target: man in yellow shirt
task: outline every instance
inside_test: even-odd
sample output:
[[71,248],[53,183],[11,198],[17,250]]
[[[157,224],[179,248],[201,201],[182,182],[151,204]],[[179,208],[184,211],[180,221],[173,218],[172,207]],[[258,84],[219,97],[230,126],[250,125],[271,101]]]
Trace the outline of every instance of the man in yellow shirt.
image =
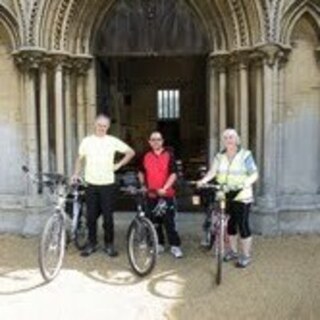
[[[87,221],[89,233],[89,240],[85,248],[80,255],[84,256],[88,256],[97,250],[97,220],[100,214],[103,214],[103,219],[105,252],[112,257],[117,256],[117,252],[114,247],[114,232],[113,209],[113,202],[115,194],[115,172],[130,161],[134,157],[135,153],[129,146],[119,139],[111,135],[107,134],[110,126],[110,119],[104,115],[100,115],[96,117],[95,126],[95,133],[84,138],[79,147],[79,152],[74,171],[73,180],[77,179],[84,163],[84,174],[85,180],[88,186],[86,194],[87,212]],[[124,156],[119,162],[115,163],[114,158],[117,152],[124,154]]]

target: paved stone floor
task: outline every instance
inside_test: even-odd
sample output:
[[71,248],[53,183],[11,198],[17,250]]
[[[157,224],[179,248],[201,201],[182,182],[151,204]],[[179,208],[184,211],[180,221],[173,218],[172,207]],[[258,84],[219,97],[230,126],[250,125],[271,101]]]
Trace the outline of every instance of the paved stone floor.
[[219,287],[214,284],[215,264],[211,253],[201,251],[199,247],[201,220],[200,215],[180,215],[179,224],[184,246],[185,258],[176,261],[168,252],[161,256],[153,273],[146,278],[140,279],[133,275],[128,264],[125,251],[125,232],[129,222],[129,215],[118,215],[116,220],[117,246],[120,251],[120,256],[114,259],[107,258],[101,251],[88,258],[81,258],[73,246],[68,249],[64,266],[58,278],[49,284],[44,284],[37,266],[37,237],[26,238],[12,235],[0,235],[0,320],[67,320],[144,319],[148,320],[159,319],[290,319],[320,319],[320,236],[314,235],[274,237],[255,237],[254,263],[247,270],[238,270],[231,264],[225,264],[223,284]]

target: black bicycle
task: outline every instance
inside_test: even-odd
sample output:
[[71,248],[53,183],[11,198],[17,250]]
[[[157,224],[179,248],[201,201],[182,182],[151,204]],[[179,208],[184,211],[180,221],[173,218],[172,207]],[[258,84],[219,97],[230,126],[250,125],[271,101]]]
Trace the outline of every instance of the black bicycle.
[[65,210],[70,218],[71,226],[68,230],[71,230],[66,234],[69,235],[67,243],[73,242],[79,250],[83,250],[88,240],[87,217],[86,211],[85,194],[85,184],[83,180],[79,178],[74,182],[70,185],[66,200]]
[[68,203],[72,202],[71,229],[71,238],[75,243],[78,248],[81,248],[87,240],[87,233],[84,229],[86,228],[84,211],[83,208],[83,203],[79,195],[79,184],[69,186],[66,177],[60,174],[54,173],[49,173],[31,174],[26,166],[22,166],[22,170],[28,175],[32,182],[37,184],[42,188],[47,188],[51,196],[54,207],[53,211],[46,223],[42,232],[40,242],[38,260],[41,273],[44,279],[48,282],[54,279],[58,274],[62,266],[66,245],[66,231],[68,231],[68,215],[66,209]]
[[137,214],[129,226],[127,234],[127,251],[129,263],[135,273],[139,276],[146,276],[152,271],[156,264],[158,252],[157,254],[158,241],[157,234],[154,226],[150,219],[146,217],[145,208],[145,189],[131,186],[122,188],[120,189],[128,195],[134,196],[136,203],[136,208]]

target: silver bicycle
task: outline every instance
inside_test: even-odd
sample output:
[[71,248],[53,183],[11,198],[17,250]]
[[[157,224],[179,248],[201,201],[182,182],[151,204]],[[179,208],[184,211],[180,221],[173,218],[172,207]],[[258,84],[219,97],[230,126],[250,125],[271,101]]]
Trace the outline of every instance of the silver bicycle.
[[[70,233],[70,239],[75,242],[76,246],[80,249],[86,244],[88,234],[86,227],[84,208],[84,201],[81,193],[83,189],[80,182],[73,185],[69,185],[65,176],[55,173],[48,173],[32,174],[26,166],[23,166],[22,169],[29,177],[33,183],[35,183],[49,191],[54,208],[43,229],[40,240],[38,260],[41,273],[44,279],[48,282],[54,279],[58,274],[62,266],[67,242],[66,233]],[[65,211],[69,204],[70,210]]]

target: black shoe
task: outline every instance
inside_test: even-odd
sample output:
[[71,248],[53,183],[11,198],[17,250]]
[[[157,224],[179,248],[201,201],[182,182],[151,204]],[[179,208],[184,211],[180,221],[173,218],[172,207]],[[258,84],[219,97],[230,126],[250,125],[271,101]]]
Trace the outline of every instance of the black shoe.
[[113,244],[107,244],[106,246],[105,244],[104,251],[107,255],[111,257],[115,257],[118,256],[118,252],[115,249]]
[[97,245],[95,244],[88,243],[82,251],[80,255],[83,257],[87,257],[91,255],[93,253],[97,251]]

